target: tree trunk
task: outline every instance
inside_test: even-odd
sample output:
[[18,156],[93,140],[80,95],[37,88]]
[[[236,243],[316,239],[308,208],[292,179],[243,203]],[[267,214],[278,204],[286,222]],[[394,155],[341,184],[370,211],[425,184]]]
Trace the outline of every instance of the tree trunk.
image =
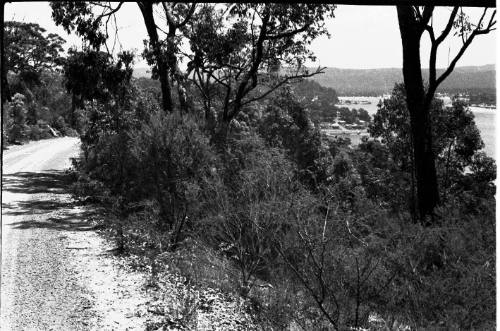
[[435,164],[435,158],[432,147],[432,134],[430,116],[430,106],[424,102],[426,96],[422,78],[420,58],[420,40],[423,32],[423,28],[415,18],[411,6],[398,6],[397,10],[403,49],[403,74],[406,93],[406,99],[411,121],[411,132],[413,143],[413,152],[415,163],[415,169],[417,185],[417,202],[419,214],[421,222],[425,222],[427,216],[432,216],[434,209],[439,202],[439,196],[437,178]]
[[70,126],[73,128],[78,130],[78,132],[80,132],[79,128],[76,128],[75,114],[76,110],[76,97],[74,91],[72,94],[72,100],[70,118]]
[[[7,76],[8,71],[6,63],[5,51],[2,51],[1,56],[1,100],[2,104],[7,101],[11,101],[10,92]],[[2,20],[1,25],[0,45],[0,49],[4,50],[6,46],[5,41],[4,20]],[[4,18],[4,4],[0,8],[1,17]]]
[[1,98],[2,104],[7,101],[11,101],[9,83],[8,85],[7,74],[7,70],[5,64],[4,66],[5,60],[4,54],[3,56],[2,54],[1,75]]
[[218,122],[215,128],[215,131],[212,137],[212,142],[216,147],[218,150],[222,152],[226,150],[227,146],[227,140],[229,132],[230,124],[231,120],[229,119],[224,119],[224,118],[219,121]]
[[162,105],[165,112],[173,112],[173,105],[170,81],[168,75],[168,66],[165,58],[162,53],[161,46],[159,42],[159,38],[153,14],[153,4],[150,2],[138,2],[138,4],[143,16],[152,48],[155,56],[162,93]]

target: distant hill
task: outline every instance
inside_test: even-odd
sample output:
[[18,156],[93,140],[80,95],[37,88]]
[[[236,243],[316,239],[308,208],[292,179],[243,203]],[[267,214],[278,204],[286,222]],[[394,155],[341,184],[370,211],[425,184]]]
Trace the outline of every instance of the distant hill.
[[[335,89],[340,96],[363,95],[367,96],[369,95],[378,96],[391,91],[395,82],[403,82],[402,71],[400,68],[375,69],[349,69],[327,68],[324,73],[310,78],[323,86]],[[471,90],[495,90],[496,71],[494,65],[485,65],[483,66],[477,66],[457,67],[453,72],[443,83],[440,87],[439,91],[454,93],[463,92]],[[428,71],[424,71],[424,79],[428,78]],[[438,74],[445,70],[441,69]]]
[[[398,68],[370,69],[350,69],[326,68],[324,74],[313,76],[310,80],[320,84],[322,87],[334,89],[337,96],[379,96],[385,94],[390,93],[396,82],[403,82],[402,70]],[[495,65],[490,65],[457,67],[452,73],[443,83],[438,90],[438,92],[446,92],[452,94],[466,92],[474,99],[474,103],[481,103],[485,102],[493,105],[496,101],[496,74]],[[133,76],[136,78],[151,78],[151,69],[147,67],[141,67],[139,68],[134,68]],[[428,72],[424,70],[424,79],[428,78]],[[438,73],[439,74],[443,72],[442,68]]]

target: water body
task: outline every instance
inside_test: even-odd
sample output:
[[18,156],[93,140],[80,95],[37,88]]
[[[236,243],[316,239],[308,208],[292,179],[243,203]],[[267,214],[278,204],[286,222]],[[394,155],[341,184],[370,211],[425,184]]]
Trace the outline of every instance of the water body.
[[[351,104],[338,104],[335,106],[340,107],[346,107],[350,109],[358,109],[362,108],[365,109],[372,117],[377,111],[378,107],[377,106],[381,99],[382,101],[382,97],[338,97],[338,99],[342,102],[351,102]],[[370,103],[368,104],[363,104],[360,102],[364,102],[366,101]],[[354,104],[353,102],[357,102],[359,104]]]
[[[469,107],[475,116],[475,121],[485,145],[484,150],[487,155],[495,158],[496,135],[495,133],[496,113],[496,109],[491,109],[476,107]],[[345,103],[335,105],[339,107],[346,107],[350,109],[355,109],[364,108],[372,116],[376,113],[378,108],[377,106],[382,97],[339,97],[339,99]],[[345,104],[346,101],[350,101],[352,104]],[[368,104],[364,104],[365,101],[369,102]]]
[[495,132],[496,120],[496,109],[488,109],[476,107],[469,107],[475,116],[475,121],[476,125],[480,131],[483,141],[485,145],[484,150],[488,156],[490,156],[496,159],[495,153],[496,143],[496,136]]

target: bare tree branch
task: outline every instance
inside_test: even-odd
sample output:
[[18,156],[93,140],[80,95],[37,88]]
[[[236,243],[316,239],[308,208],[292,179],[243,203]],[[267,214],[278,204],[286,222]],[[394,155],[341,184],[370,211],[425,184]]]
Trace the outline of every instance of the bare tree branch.
[[189,21],[194,13],[195,9],[196,9],[197,3],[195,2],[193,3],[192,3],[188,13],[187,14],[183,21],[178,24],[177,27],[180,28],[186,25]]
[[[99,20],[105,17],[111,16],[112,15],[116,13],[122,6],[124,2],[119,2],[117,6],[118,7],[112,8],[111,5],[106,6],[101,3],[97,2],[92,2],[93,5],[104,7],[103,13],[97,17],[97,20]],[[111,10],[110,11],[105,13],[106,8],[107,9]]]
[[299,271],[286,257],[280,245],[278,245],[277,250],[285,262],[290,268],[299,280],[309,292],[317,304],[319,309],[323,312],[324,316],[330,321],[335,330],[339,330],[337,321],[327,312],[321,300],[316,293],[312,287]]
[[256,45],[252,52],[252,59],[253,57],[252,65],[250,69],[241,82],[238,87],[234,102],[235,108],[232,113],[228,113],[225,115],[230,117],[228,119],[233,118],[238,113],[241,106],[241,101],[245,94],[245,91],[250,80],[252,80],[252,86],[256,87],[257,83],[257,72],[261,63],[263,55],[264,41],[266,40],[267,28],[271,15],[267,7],[266,6],[262,22],[261,29],[257,41]]
[[161,3],[163,7],[166,18],[169,25],[177,26],[177,23],[175,19],[172,14],[171,10],[166,2],[161,2]]
[[300,28],[293,30],[284,32],[277,34],[271,35],[267,35],[266,38],[268,40],[274,40],[283,38],[287,38],[292,37],[297,34],[304,32],[310,27],[310,24],[306,24]]
[[494,10],[486,27],[483,30],[483,21],[486,15],[488,8],[484,8],[483,12],[475,27],[469,35],[463,26],[460,33],[461,35],[463,44],[460,49],[451,62],[446,70],[437,79],[436,68],[436,63],[437,53],[439,46],[449,34],[455,22],[459,9],[457,6],[453,8],[445,28],[436,40],[432,26],[426,25],[425,29],[429,34],[431,42],[431,48],[429,60],[429,86],[425,100],[426,104],[430,104],[435,92],[440,84],[452,73],[457,63],[477,35],[486,34],[494,30],[496,22],[494,19],[496,14],[496,10]]
[[455,20],[456,16],[458,12],[459,7],[457,6],[453,8],[452,13],[451,13],[446,26],[444,30],[443,30],[441,34],[436,40],[437,44],[439,45],[448,35],[451,30],[452,27]]
[[285,84],[290,81],[295,79],[299,79],[311,77],[318,74],[324,73],[324,69],[326,69],[326,67],[324,68],[318,68],[315,72],[306,74],[299,75],[295,75],[286,77],[277,84],[272,87],[267,91],[261,95],[248,100],[242,103],[242,106],[246,105],[253,102],[260,100],[264,98],[273,92],[277,89]]
[[454,69],[458,60],[462,57],[466,50],[472,42],[477,35],[486,34],[492,31],[496,22],[494,18],[496,14],[496,9],[492,14],[489,21],[488,25],[485,29],[481,29],[482,24],[482,20],[484,19],[487,9],[486,7],[479,21],[476,28],[468,37],[465,42],[444,73],[437,79],[435,83],[434,90],[449,76]]

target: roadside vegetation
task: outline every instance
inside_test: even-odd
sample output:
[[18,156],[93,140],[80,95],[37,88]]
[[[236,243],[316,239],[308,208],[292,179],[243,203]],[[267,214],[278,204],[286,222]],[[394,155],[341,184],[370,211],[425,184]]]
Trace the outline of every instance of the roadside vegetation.
[[[193,315],[211,305],[194,294],[198,289],[210,289],[244,302],[245,318],[227,329],[289,329],[318,330],[495,329],[495,161],[481,151],[483,144],[469,107],[456,97],[451,108],[433,98],[429,110],[440,202],[430,218],[420,219],[411,122],[404,85],[396,84],[389,98],[380,103],[373,120],[366,112],[335,108],[336,92],[306,79],[322,70],[310,71],[301,64],[313,56],[306,47],[315,37],[327,33],[322,21],[334,14],[334,5],[235,4],[228,8],[205,4],[166,4],[164,8],[169,34],[163,44],[151,30],[144,55],[153,67],[153,80],[132,78],[134,54],[123,52],[114,57],[98,49],[106,41],[96,22],[114,14],[112,6],[53,2],[55,21],[83,36],[90,46],[81,50],[72,49],[61,63],[61,73],[41,74],[42,85],[24,91],[11,82],[8,118],[2,121],[10,140],[20,131],[26,133],[25,122],[39,125],[41,118],[59,131],[71,134],[73,129],[81,136],[81,157],[74,161],[74,195],[83,203],[100,204],[107,213],[102,225],[116,241],[116,250],[150,273],[152,286],[161,288],[168,277],[180,276],[183,290],[175,313],[163,309],[164,320],[151,326],[151,330],[172,326],[188,329],[196,328]],[[355,147],[343,139],[327,140],[316,123],[337,119],[370,120],[370,137]],[[38,115],[28,122],[28,109],[32,103],[49,106],[47,115]],[[184,40],[192,52],[186,55],[173,41]],[[137,3],[148,25],[149,4]],[[188,73],[178,69],[181,56],[187,64]],[[97,17],[91,6],[101,6]]]
[[75,163],[78,175],[75,191],[80,199],[102,203],[109,212],[106,225],[114,236],[120,252],[133,256],[139,266],[150,266],[153,278],[160,281],[165,268],[179,272],[191,286],[216,288],[246,299],[255,323],[267,329],[285,329],[292,324],[307,329],[365,327],[379,323],[380,328],[401,324],[413,327],[490,328],[494,325],[495,287],[495,162],[480,151],[482,143],[471,113],[458,99],[451,108],[444,108],[440,100],[434,102],[435,142],[443,203],[436,211],[436,223],[423,225],[417,221],[415,190],[410,149],[409,120],[401,85],[396,86],[391,97],[382,104],[370,127],[372,137],[353,149],[344,141],[326,141],[309,118],[308,111],[285,89],[269,99],[261,115],[251,115],[233,122],[223,149],[215,143],[203,116],[195,111],[185,114],[163,112],[158,99],[151,98],[130,81],[131,98],[125,106],[94,105],[95,118],[82,140],[83,157]]
[[11,144],[17,144],[32,140],[45,139],[60,135],[77,136],[83,124],[84,118],[83,114],[74,119],[70,118],[71,97],[66,91],[63,84],[64,80],[61,69],[65,59],[63,55],[63,45],[65,41],[58,35],[47,32],[37,24],[12,21],[6,21],[4,25],[4,49],[2,63],[2,101],[3,105],[2,120],[2,149]]

